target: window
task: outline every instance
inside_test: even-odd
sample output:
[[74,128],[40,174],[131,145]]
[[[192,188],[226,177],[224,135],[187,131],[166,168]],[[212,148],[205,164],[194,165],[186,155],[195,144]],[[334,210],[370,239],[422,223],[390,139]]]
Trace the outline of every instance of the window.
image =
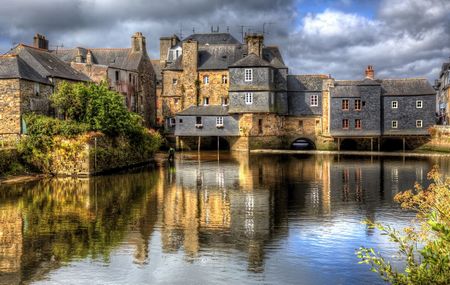
[[263,133],[263,123],[262,119],[259,119],[258,122],[258,133],[261,134]]
[[395,120],[391,122],[391,128],[395,128],[394,129],[398,128],[398,121]]
[[348,112],[349,108],[349,100],[345,99],[343,100],[342,101],[342,110],[347,110]]
[[310,98],[310,106],[318,106],[318,95],[311,95]]
[[347,119],[343,119],[342,122],[342,128],[344,129],[348,129],[349,127],[349,120]]
[[223,117],[216,117],[216,126],[218,127],[222,127],[223,125]]
[[361,125],[361,119],[355,119],[355,129],[361,129],[362,128]]
[[203,79],[203,83],[205,84],[209,84],[209,76],[204,76]]
[[224,97],[222,97],[222,105],[224,106],[228,106],[228,98]]
[[416,128],[422,128],[423,126],[423,121],[421,120],[416,120]]
[[416,108],[422,108],[423,106],[423,101],[421,100],[417,100],[416,103]]
[[222,75],[222,84],[227,84],[228,82],[228,77],[226,75]]
[[245,102],[248,106],[249,105],[253,103],[253,93],[246,93],[245,96]]
[[175,118],[171,118],[170,117],[169,122],[170,127],[174,127],[176,125],[176,121]]
[[205,97],[203,100],[203,104],[204,106],[208,106],[209,104],[209,97]]
[[301,130],[303,127],[303,120],[299,120],[298,124],[299,122],[298,126]]
[[119,81],[120,75],[120,71],[115,71],[115,80],[116,82]]
[[252,82],[253,80],[253,70],[251,69],[245,69],[245,82]]
[[40,87],[39,83],[35,82],[34,85],[34,92],[35,96],[39,96],[40,91]]
[[392,101],[391,104],[391,108],[394,109],[398,109],[398,101]]
[[197,128],[201,128],[203,127],[202,122],[202,117],[196,117],[196,122],[195,127]]
[[177,79],[174,78],[172,81],[173,86],[174,85],[177,85]]
[[179,119],[179,122],[180,124],[183,123],[183,119]]
[[132,81],[132,76],[133,75],[129,74],[129,81],[130,85]]
[[361,111],[361,101],[360,99],[356,99],[355,102],[355,110],[357,111]]
[[179,101],[179,99],[177,98],[174,99],[174,104],[177,105],[178,105]]

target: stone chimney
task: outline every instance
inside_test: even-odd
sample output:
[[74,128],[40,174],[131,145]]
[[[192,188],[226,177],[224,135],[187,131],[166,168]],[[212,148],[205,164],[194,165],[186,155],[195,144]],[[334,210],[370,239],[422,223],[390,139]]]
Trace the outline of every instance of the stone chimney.
[[91,50],[88,50],[86,57],[86,62],[87,64],[91,64],[93,63],[92,60],[92,54]]
[[182,46],[183,52],[182,63],[183,71],[189,73],[197,73],[198,57],[198,43],[199,42],[190,40],[186,42],[183,42]]
[[37,48],[48,50],[48,41],[44,35],[39,35],[41,34],[36,33],[33,39],[33,45],[36,49]]
[[248,48],[248,54],[254,53],[255,54],[260,57],[262,57],[262,51],[264,43],[264,35],[262,34],[256,34],[252,33],[254,34],[247,34],[245,38],[246,43]]
[[75,57],[75,62],[78,63],[82,63],[84,62],[84,58],[83,56],[80,48],[78,48],[77,51],[77,55]]
[[132,37],[132,42],[131,44],[132,52],[141,52],[147,54],[146,45],[146,40],[144,36],[143,36],[141,32],[136,32]]
[[372,65],[368,65],[368,66],[365,71],[365,77],[369,79],[374,80],[374,70]]
[[167,64],[168,54],[169,49],[174,47],[179,44],[180,40],[176,35],[174,35],[170,37],[161,37],[160,40],[160,63],[162,67],[166,67]]

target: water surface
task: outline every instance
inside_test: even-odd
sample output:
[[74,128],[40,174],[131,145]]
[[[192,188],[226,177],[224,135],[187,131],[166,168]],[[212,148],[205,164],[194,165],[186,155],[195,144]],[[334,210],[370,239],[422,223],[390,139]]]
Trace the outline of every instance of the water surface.
[[201,154],[199,159],[195,153],[179,153],[174,166],[163,162],[158,165],[129,172],[86,179],[61,178],[11,186],[0,186],[0,284],[350,284],[384,284],[364,265],[359,265],[353,251],[361,245],[376,247],[386,255],[395,258],[395,248],[383,237],[360,223],[365,219],[387,223],[399,227],[406,225],[414,214],[400,210],[393,200],[395,194],[413,186],[414,182],[426,183],[426,174],[436,162],[447,172],[450,168],[449,159],[353,157],[319,155],[313,156],[254,155],[221,153],[219,161],[215,152]]

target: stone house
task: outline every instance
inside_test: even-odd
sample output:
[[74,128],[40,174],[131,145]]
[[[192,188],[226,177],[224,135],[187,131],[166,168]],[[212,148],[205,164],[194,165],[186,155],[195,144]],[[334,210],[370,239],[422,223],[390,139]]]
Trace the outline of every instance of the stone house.
[[71,65],[71,67],[81,72],[98,84],[102,81],[106,81],[111,89],[123,94],[125,103],[129,110],[137,113],[144,118],[145,125],[149,127],[155,125],[156,109],[157,76],[151,61],[147,53],[146,40],[142,33],[138,32],[131,37],[131,48],[90,48],[80,47],[68,49],[60,49],[51,51],[54,55]]
[[441,117],[439,123],[444,124],[449,124],[450,98],[450,62],[447,62],[442,65],[441,70],[439,74],[439,79],[436,80],[435,87],[438,93],[438,97],[439,109]]
[[350,138],[355,139],[370,140],[370,149],[380,148],[384,139],[403,139],[403,145],[407,138],[428,136],[428,128],[435,124],[436,95],[435,90],[425,78],[389,79],[378,80],[374,78],[374,71],[371,65],[366,70],[366,78],[362,80],[333,80],[329,87],[329,104],[332,108],[329,114],[323,116],[329,116],[328,132],[332,138],[338,140],[338,148],[341,144],[341,140]]
[[0,57],[0,138],[7,140],[12,139],[20,135],[25,131],[25,127],[22,117],[25,113],[33,112],[50,115],[52,111],[49,102],[50,95],[57,89],[59,84],[64,81],[71,82],[88,82],[89,78],[71,67],[65,63],[48,51],[48,42],[45,37],[37,34],[34,38],[34,47],[21,44],[17,45],[6,54]]

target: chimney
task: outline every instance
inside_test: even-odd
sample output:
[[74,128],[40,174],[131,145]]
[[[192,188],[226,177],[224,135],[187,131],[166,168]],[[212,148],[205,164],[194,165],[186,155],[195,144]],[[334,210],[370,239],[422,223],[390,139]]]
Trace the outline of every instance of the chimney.
[[182,61],[182,65],[184,72],[193,73],[197,74],[198,56],[198,42],[196,41],[190,40],[186,42],[183,42],[182,46],[183,54]]
[[41,34],[36,33],[33,39],[33,45],[36,49],[37,48],[48,50],[48,41],[44,35],[39,35]]
[[365,71],[365,77],[369,79],[374,80],[374,70],[372,65],[368,65],[367,69]]
[[84,59],[80,49],[78,47],[77,51],[77,55],[75,57],[75,62],[78,63],[83,63]]
[[86,57],[86,62],[87,64],[91,64],[93,63],[92,60],[92,54],[91,50],[88,50]]
[[169,49],[179,44],[180,40],[176,35],[174,35],[170,37],[161,37],[160,40],[160,63],[162,67],[166,67],[167,63]]
[[144,36],[143,36],[141,32],[136,32],[132,37],[132,42],[131,44],[132,52],[140,52],[146,54],[147,54],[146,47],[146,40]]
[[251,34],[247,34],[245,38],[248,50],[248,54],[254,53],[255,54],[260,57],[262,57],[262,50],[264,43],[264,36],[261,34],[257,34],[253,33]]

